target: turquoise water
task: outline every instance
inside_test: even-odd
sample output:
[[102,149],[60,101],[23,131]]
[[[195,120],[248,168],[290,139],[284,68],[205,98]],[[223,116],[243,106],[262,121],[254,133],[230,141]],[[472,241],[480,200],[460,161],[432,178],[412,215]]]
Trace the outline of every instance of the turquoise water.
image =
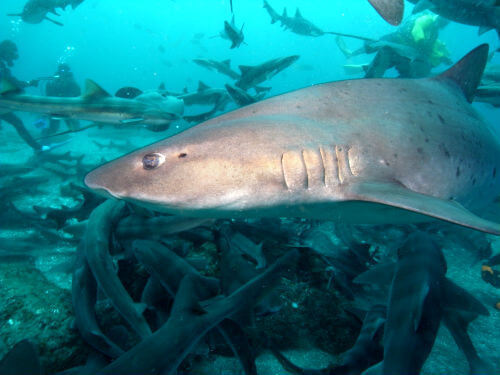
[[[274,58],[299,55],[298,61],[260,85],[271,87],[267,97],[325,82],[362,77],[345,73],[344,64],[367,64],[375,56],[364,54],[347,60],[337,46],[334,36],[309,37],[295,34],[272,23],[261,1],[233,0],[236,25],[243,28],[245,44],[230,50],[230,42],[219,36],[225,21],[231,18],[229,1],[211,0],[107,0],[86,0],[74,10],[69,7],[49,17],[63,23],[63,27],[47,22],[28,24],[6,14],[22,11],[25,0],[5,0],[0,3],[0,40],[10,39],[18,46],[19,57],[12,68],[12,75],[23,81],[52,76],[61,62],[70,65],[77,83],[83,88],[86,79],[92,79],[111,95],[124,86],[136,87],[144,91],[157,89],[163,82],[168,92],[196,91],[199,80],[216,89],[233,80],[195,64],[192,59],[231,60],[231,68],[238,72],[238,65],[256,65]],[[78,243],[86,243],[91,234],[85,231],[85,221],[101,200],[92,201],[88,210],[82,209],[83,195],[72,183],[82,187],[85,174],[98,165],[195,125],[178,119],[165,132],[152,132],[142,126],[108,126],[39,141],[55,149],[37,154],[27,146],[12,127],[3,121],[0,130],[0,162],[4,171],[0,173],[0,253],[0,354],[6,354],[19,340],[30,339],[35,345],[48,375],[85,363],[95,351],[81,336],[76,326],[71,289]],[[334,255],[303,251],[310,245],[305,239],[311,230],[329,233],[329,252],[341,252],[354,242],[368,244],[370,248],[370,267],[387,258],[394,260],[396,249],[415,227],[402,225],[373,227],[355,226],[339,227],[315,221],[282,219],[278,224],[255,221],[256,230],[242,229],[232,222],[233,230],[242,232],[256,245],[261,243],[269,263],[294,245],[301,249],[304,262],[299,271],[287,278],[263,313],[256,317],[256,324],[244,328],[255,355],[259,374],[281,374],[286,372],[271,354],[266,337],[278,342],[278,348],[297,364],[310,369],[343,362],[340,354],[352,346],[360,328],[360,322],[351,311],[360,309],[335,281],[339,266]],[[500,373],[500,311],[494,305],[500,301],[500,290],[481,280],[481,265],[500,250],[498,237],[444,225],[432,229],[448,263],[448,277],[471,293],[488,309],[490,316],[482,316],[472,322],[468,331],[480,356],[491,365],[491,374]],[[271,5],[280,15],[285,5],[290,16],[299,8],[303,16],[325,31],[341,32],[377,39],[394,30],[363,0],[341,1],[296,1],[272,0]],[[167,245],[195,265],[203,275],[220,278],[222,268],[217,236],[222,222],[209,221],[200,228],[161,237]],[[212,331],[204,335],[179,366],[179,374],[243,374],[240,364],[220,337]],[[119,279],[135,302],[143,302],[141,296],[150,271],[132,256],[131,241],[137,238],[159,239],[145,232],[109,245]],[[422,370],[423,374],[469,374],[467,362],[446,329],[441,327],[430,356]],[[448,49],[454,63],[479,44],[488,42],[491,50],[498,48],[498,38],[494,30],[478,36],[478,28],[452,22],[438,34]],[[129,351],[142,341],[101,290],[95,308],[102,331]],[[498,109],[483,103],[472,104],[498,136]],[[35,123],[45,117],[36,113],[18,112],[28,131],[36,138],[42,135]],[[155,321],[161,309],[157,306],[143,314],[154,331],[162,325]],[[185,114],[195,114],[211,110],[211,105],[185,106]],[[44,79],[39,86],[25,89],[27,94],[44,96]],[[53,214],[57,216],[69,206],[78,208],[54,224]],[[133,207],[130,211],[138,217],[156,215]],[[245,261],[257,275],[255,258],[245,255]],[[282,237],[262,233],[277,225]],[[360,41],[345,39],[352,50],[363,46]],[[238,107],[232,100],[218,115]],[[498,52],[488,61],[492,66],[500,63]],[[413,5],[406,3],[405,18],[411,15]],[[493,252],[478,256],[481,249],[490,246]],[[385,75],[394,78],[398,73],[392,68]],[[446,69],[446,65],[440,65],[432,71],[438,73]],[[116,334],[117,325],[127,333]],[[358,296],[357,300],[367,301],[366,296]],[[101,367],[112,359],[106,357]],[[67,130],[63,122],[59,130]]]

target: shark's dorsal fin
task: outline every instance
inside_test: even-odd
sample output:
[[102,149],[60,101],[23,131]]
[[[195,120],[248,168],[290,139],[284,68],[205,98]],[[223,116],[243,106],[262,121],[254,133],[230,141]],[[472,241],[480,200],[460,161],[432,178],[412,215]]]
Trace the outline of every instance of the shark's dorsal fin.
[[470,52],[454,65],[443,73],[432,79],[451,82],[459,86],[468,101],[472,102],[476,89],[479,84],[488,59],[489,48],[488,44],[482,44]]
[[296,10],[295,17],[298,18],[303,18],[299,9],[298,7]]
[[404,10],[404,0],[369,0],[369,2],[382,17],[382,18],[392,25],[399,25],[402,21]]
[[85,82],[85,91],[83,95],[83,98],[87,100],[92,100],[104,98],[112,96],[97,84],[93,81],[89,79],[88,78]]
[[158,88],[158,90],[165,90],[166,88],[166,87],[164,82],[161,82]]
[[220,62],[228,67],[230,67],[230,59],[225,60],[222,61]]
[[209,89],[210,87],[203,82],[201,81],[199,81],[198,87],[197,91],[203,91]]
[[244,74],[253,68],[252,66],[243,65],[239,65],[239,70],[240,70],[242,74]]
[[22,92],[22,89],[14,84],[13,82],[5,78],[2,78],[0,84],[0,95],[13,94],[19,93]]
[[287,18],[285,17],[289,17],[287,15],[287,11],[286,6],[283,10],[282,17]]

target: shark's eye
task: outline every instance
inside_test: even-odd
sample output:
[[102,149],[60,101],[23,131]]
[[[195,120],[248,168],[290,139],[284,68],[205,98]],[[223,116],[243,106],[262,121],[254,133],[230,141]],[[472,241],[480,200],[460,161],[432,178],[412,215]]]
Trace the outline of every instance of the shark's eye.
[[150,154],[146,154],[143,158],[143,168],[147,170],[155,169],[163,163],[165,158],[162,154],[156,153],[148,153]]

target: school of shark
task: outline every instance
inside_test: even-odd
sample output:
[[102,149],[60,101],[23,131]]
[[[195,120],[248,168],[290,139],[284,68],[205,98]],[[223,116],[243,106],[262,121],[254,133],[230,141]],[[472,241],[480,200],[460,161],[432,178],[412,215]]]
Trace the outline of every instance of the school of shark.
[[346,2],[264,0],[194,1],[17,0],[0,4],[0,18],[4,31],[0,43],[0,258],[0,375],[209,375],[216,374],[275,375],[500,375],[500,76],[500,0],[361,0]]

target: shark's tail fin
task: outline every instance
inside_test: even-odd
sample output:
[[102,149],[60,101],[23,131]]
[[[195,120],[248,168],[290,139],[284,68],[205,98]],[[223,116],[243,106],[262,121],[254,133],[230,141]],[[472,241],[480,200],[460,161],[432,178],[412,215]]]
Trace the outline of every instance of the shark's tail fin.
[[279,21],[281,17],[279,15],[270,5],[266,0],[264,0],[263,6],[267,11],[271,18],[271,24],[274,24],[275,22]]
[[449,69],[444,72],[433,79],[450,82],[458,86],[461,90],[469,102],[472,102],[476,90],[479,84],[488,59],[489,48],[488,44],[482,44],[474,49],[466,55],[459,61]]

